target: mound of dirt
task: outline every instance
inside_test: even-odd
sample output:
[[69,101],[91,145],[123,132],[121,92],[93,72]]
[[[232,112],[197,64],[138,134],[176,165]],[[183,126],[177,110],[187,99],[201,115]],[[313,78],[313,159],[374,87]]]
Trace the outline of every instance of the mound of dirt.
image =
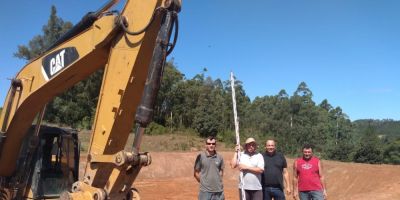
[[[391,200],[400,199],[400,166],[386,165],[375,165],[337,162],[333,161],[323,161],[327,183],[329,200],[363,200],[367,199],[382,200]],[[193,177],[193,170],[194,162],[198,152],[186,152],[182,153],[174,152],[164,152],[156,153],[152,152],[152,158],[153,162],[150,166],[143,168],[138,178],[135,183],[135,187],[139,190],[142,199],[154,200],[152,199],[180,200],[197,199],[198,189],[198,183]],[[230,169],[229,162],[233,155],[233,152],[221,152],[225,160],[224,188],[226,199],[239,199],[237,186],[238,182],[238,171]],[[293,159],[288,159],[289,170],[292,175],[291,170]],[[286,199],[292,199],[291,196]]]

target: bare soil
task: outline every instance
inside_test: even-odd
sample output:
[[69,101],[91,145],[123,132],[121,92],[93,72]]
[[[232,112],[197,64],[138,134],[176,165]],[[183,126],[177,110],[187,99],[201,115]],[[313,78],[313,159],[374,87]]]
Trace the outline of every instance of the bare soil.
[[[376,165],[352,163],[346,163],[331,161],[323,161],[328,187],[328,200],[364,200],[368,199],[381,200],[395,200],[400,199],[400,166],[388,165]],[[193,177],[193,167],[196,155],[200,152],[197,151],[193,152],[167,152],[151,153],[153,162],[150,166],[143,168],[139,176],[134,185],[139,191],[141,199],[148,200],[162,199],[169,200],[186,200],[197,199],[198,189],[198,183]],[[224,191],[227,200],[234,199],[239,199],[237,186],[238,180],[238,171],[230,169],[228,164],[232,156],[232,152],[221,152],[224,158],[226,163],[224,179]],[[294,159],[288,159],[289,168],[291,173],[291,167]],[[292,199],[291,196],[286,199]]]
[[[142,169],[134,184],[134,188],[138,189],[142,200],[193,200],[197,199],[199,185],[193,176],[194,161],[199,151],[203,149],[202,139],[189,134],[177,135],[169,134],[171,135],[149,136],[145,135],[142,147],[142,151],[150,151],[152,156],[152,164]],[[400,165],[377,165],[353,163],[347,163],[323,160],[324,170],[327,182],[329,200],[400,200]],[[223,144],[219,143],[218,148],[223,156],[225,161],[224,186],[225,196],[227,200],[234,200],[239,199],[237,186],[239,172],[230,168],[229,164],[234,152],[228,152],[231,148],[227,147]],[[293,159],[287,158],[290,175],[292,175],[292,169]],[[128,144],[132,144],[132,137],[130,136],[128,140]],[[81,164],[81,176],[83,173],[83,164]],[[86,161],[86,157],[82,155],[82,161]],[[291,194],[287,199],[292,200]],[[130,149],[128,145],[126,149]]]

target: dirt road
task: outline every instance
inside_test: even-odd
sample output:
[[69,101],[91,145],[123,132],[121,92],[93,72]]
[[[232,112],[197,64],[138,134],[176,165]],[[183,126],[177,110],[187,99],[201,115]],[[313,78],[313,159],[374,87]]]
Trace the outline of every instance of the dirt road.
[[[376,165],[349,163],[344,163],[332,161],[323,161],[327,180],[329,200],[364,200],[368,199],[381,200],[396,200],[400,199],[400,166],[386,165]],[[152,152],[152,158],[153,162],[150,166],[143,168],[134,186],[140,191],[141,199],[148,200],[156,200],[160,199],[171,200],[197,200],[198,184],[193,177],[193,166],[195,158],[198,152],[178,153],[156,153]],[[237,186],[238,178],[238,171],[230,169],[228,164],[232,154],[231,152],[221,152],[226,162],[226,168],[224,178],[224,187],[225,195],[227,200],[233,200],[238,199],[238,191]],[[288,158],[288,165],[292,166],[293,160]]]

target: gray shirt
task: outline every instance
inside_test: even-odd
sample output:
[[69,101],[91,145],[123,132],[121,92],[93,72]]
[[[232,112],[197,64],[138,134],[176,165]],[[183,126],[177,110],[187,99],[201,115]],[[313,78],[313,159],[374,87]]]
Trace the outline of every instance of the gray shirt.
[[224,164],[223,157],[220,155],[216,153],[214,155],[210,156],[205,152],[201,152],[197,157],[196,159],[194,168],[196,171],[200,171],[200,191],[207,192],[222,192],[223,190],[223,183],[222,178],[220,175],[220,171],[224,169]]

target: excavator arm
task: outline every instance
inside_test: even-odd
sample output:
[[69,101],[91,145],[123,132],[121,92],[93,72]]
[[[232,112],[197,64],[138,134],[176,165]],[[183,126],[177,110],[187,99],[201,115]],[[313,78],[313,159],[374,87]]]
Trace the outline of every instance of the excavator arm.
[[[180,10],[181,4],[180,0],[150,0],[142,1],[127,0],[121,13],[107,10],[118,1],[112,0],[97,11],[85,16],[85,22],[80,23],[41,56],[27,64],[16,76],[12,81],[11,87],[6,98],[0,118],[0,186],[7,189],[13,193],[12,198],[18,199],[27,192],[21,192],[21,176],[30,164],[29,156],[35,149],[40,131],[35,131],[28,137],[28,131],[35,119],[37,119],[37,129],[40,129],[40,123],[46,104],[58,95],[101,68],[105,68],[97,108],[92,127],[92,132],[84,174],[82,179],[74,183],[71,190],[62,194],[63,199],[138,199],[137,193],[131,187],[142,166],[150,165],[151,159],[148,153],[140,153],[140,144],[144,129],[151,120],[156,95],[158,90],[167,53],[172,50],[170,40],[173,26],[177,24],[177,14]],[[124,151],[127,139],[135,121],[137,129],[132,151]],[[26,142],[29,137],[28,151],[33,151],[21,162],[22,147]]]

